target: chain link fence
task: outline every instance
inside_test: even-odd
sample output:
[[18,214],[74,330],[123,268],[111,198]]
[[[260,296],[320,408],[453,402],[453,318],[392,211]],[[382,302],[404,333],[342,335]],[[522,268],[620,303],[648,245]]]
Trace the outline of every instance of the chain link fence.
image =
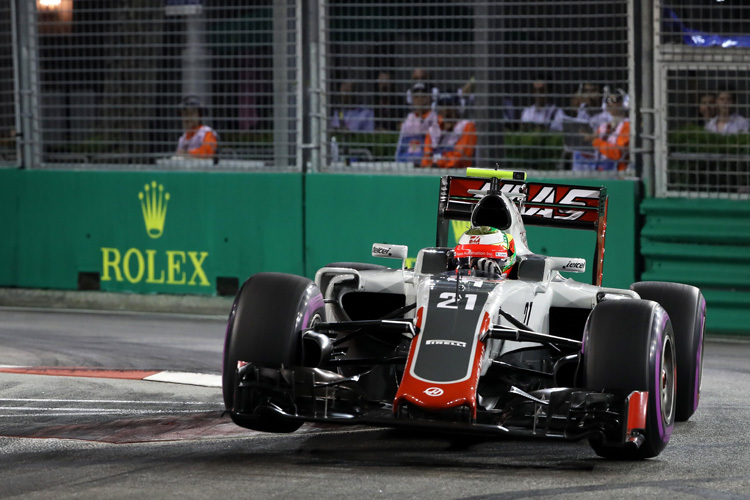
[[[359,2],[355,0],[330,0],[321,2],[321,13],[326,25],[321,78],[327,98],[323,107],[326,121],[321,141],[327,145],[326,168],[337,170],[387,170],[411,172],[420,167],[494,166],[498,161],[508,168],[547,172],[576,171],[585,176],[605,166],[589,143],[583,145],[580,130],[592,135],[597,127],[606,122],[604,100],[609,93],[627,92],[630,78],[628,60],[629,13],[627,0],[491,1],[397,1]],[[454,155],[453,145],[463,137],[470,144]],[[626,154],[620,166],[610,161],[606,168],[628,167]],[[425,159],[425,144],[433,153]]]
[[661,131],[658,159],[662,166],[657,181],[659,195],[719,197],[748,197],[750,193],[750,131],[748,127],[750,114],[750,2],[720,2],[704,0],[660,0],[655,3],[655,29],[657,33],[655,57],[657,81],[661,83],[656,93]]
[[[439,174],[470,165],[526,170],[538,176],[602,177],[653,176],[658,196],[748,196],[750,141],[741,120],[720,118],[719,103],[729,101],[730,116],[749,116],[750,4],[735,1],[693,0],[463,0],[260,0],[250,3],[239,0],[11,0],[0,6],[0,166],[26,166],[30,168],[300,170]],[[190,161],[175,157],[178,137],[184,132],[178,105],[187,94],[199,98],[204,121],[217,131],[219,148],[216,158]],[[608,139],[594,148],[596,138]]]
[[16,16],[11,3],[5,3],[0,6],[0,166],[18,166],[18,157],[16,135],[17,126],[16,121],[17,113],[16,106],[15,69],[16,65],[14,59],[13,44],[15,24],[11,21]]
[[[30,71],[21,77],[39,97],[30,111],[34,122],[24,131],[26,142],[31,142],[37,156],[34,168],[143,169],[223,168],[247,170],[262,168],[299,168],[297,154],[301,130],[298,8],[296,0],[243,2],[239,0],[208,2],[184,0],[83,0],[37,1],[37,6],[16,0],[19,22],[37,46],[29,55]],[[211,158],[188,160],[175,155],[183,125],[180,118],[180,101],[188,95],[198,99],[203,122],[217,131],[219,138],[218,154]],[[0,89],[5,97],[5,82]]]

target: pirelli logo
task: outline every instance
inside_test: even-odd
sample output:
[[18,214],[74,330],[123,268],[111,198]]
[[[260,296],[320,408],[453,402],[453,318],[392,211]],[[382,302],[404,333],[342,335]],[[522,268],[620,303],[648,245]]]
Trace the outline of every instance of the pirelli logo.
[[445,345],[465,348],[468,345],[464,342],[451,340],[436,339],[432,340],[427,340],[424,345]]

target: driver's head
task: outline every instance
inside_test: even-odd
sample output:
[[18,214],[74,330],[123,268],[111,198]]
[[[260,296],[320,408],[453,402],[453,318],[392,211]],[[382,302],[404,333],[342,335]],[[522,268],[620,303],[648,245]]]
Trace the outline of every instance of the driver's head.
[[490,278],[503,279],[507,277],[516,260],[515,244],[512,235],[489,226],[472,227],[461,236],[455,249],[454,254],[460,268],[467,269],[474,269],[486,272]]

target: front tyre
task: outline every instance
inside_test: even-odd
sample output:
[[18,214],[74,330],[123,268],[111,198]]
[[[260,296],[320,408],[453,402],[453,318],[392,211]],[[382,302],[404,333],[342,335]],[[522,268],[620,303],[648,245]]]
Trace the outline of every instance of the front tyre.
[[[301,422],[285,420],[267,412],[251,417],[236,417],[233,412],[238,360],[259,366],[278,367],[292,367],[301,365],[301,332],[309,328],[324,318],[324,301],[319,289],[311,280],[299,276],[276,273],[259,273],[250,277],[243,285],[235,299],[228,321],[225,342],[222,378],[224,404],[235,422],[244,427],[269,432],[292,432],[301,426]],[[269,402],[283,407],[283,402]]]
[[632,284],[631,289],[638,293],[642,299],[657,301],[667,312],[674,329],[677,370],[677,399],[676,418],[677,422],[686,421],[694,414],[698,406],[701,388],[706,311],[706,302],[699,289],[689,285],[665,282],[640,282]]
[[639,448],[629,443],[624,446],[606,443],[600,436],[592,437],[589,442],[596,453],[604,458],[631,459],[643,459],[657,456],[664,448],[670,439],[674,424],[676,401],[675,381],[676,373],[674,338],[669,317],[661,306],[655,302],[643,300],[614,300],[600,303],[593,310],[585,326],[583,350],[585,388],[606,392],[617,391],[626,395],[633,391],[648,391],[646,425],[644,432],[644,441]]

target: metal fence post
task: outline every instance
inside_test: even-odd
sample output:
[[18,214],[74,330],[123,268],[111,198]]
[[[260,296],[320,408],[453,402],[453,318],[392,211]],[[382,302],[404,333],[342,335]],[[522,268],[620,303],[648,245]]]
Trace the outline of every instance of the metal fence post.
[[39,165],[41,156],[40,152],[41,142],[39,138],[39,112],[38,103],[39,95],[36,66],[38,61],[36,27],[34,19],[36,12],[35,3],[22,1],[17,3],[18,36],[17,41],[19,68],[18,87],[20,126],[19,141],[21,145],[21,153],[20,164],[22,168],[33,168]]
[[328,12],[326,0],[319,0],[317,3],[318,35],[318,53],[317,84],[316,88],[317,94],[317,109],[314,110],[317,113],[318,133],[316,140],[319,146],[318,155],[318,167],[319,171],[328,168],[328,156],[327,134],[328,136],[326,115],[323,113],[328,109],[327,96],[327,88],[328,82],[326,74],[328,67],[327,51],[328,27]]
[[273,118],[273,140],[274,162],[275,166],[289,167],[289,145],[288,141],[289,133],[289,97],[287,93],[289,85],[287,70],[288,29],[287,28],[288,22],[286,4],[288,0],[273,0],[273,93],[274,97]]
[[319,59],[320,29],[318,23],[318,0],[304,0],[303,30],[305,34],[304,45],[301,52],[303,61],[301,65],[304,69],[304,82],[308,83],[305,88],[303,104],[305,111],[304,116],[307,133],[304,138],[304,143],[302,151],[305,164],[303,168],[307,171],[320,172],[321,147],[320,134],[321,120],[320,97],[320,63]]
[[637,147],[641,151],[638,155],[641,164],[640,177],[645,180],[646,196],[653,197],[655,190],[654,151],[655,134],[654,125],[654,48],[653,25],[653,12],[650,1],[640,0],[640,19],[634,19],[634,25],[638,26],[640,37],[639,58],[636,62],[639,86],[638,99],[641,124],[640,142]]

